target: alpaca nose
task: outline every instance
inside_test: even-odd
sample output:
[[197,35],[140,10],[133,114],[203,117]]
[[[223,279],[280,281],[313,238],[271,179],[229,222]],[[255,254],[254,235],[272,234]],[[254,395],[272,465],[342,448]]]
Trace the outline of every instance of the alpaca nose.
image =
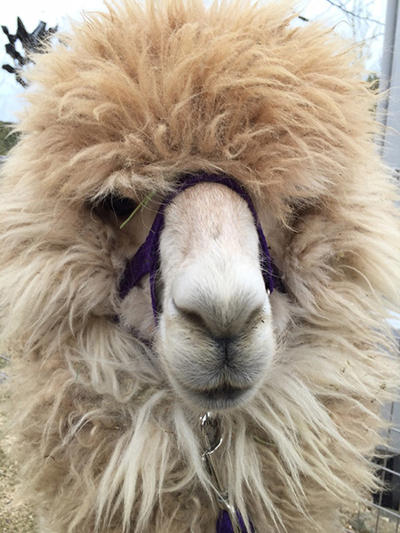
[[222,351],[227,352],[231,338],[243,333],[257,321],[261,319],[261,314],[269,311],[269,303],[261,271],[251,265],[230,267],[228,271],[222,272],[205,271],[199,272],[196,268],[192,268],[183,273],[175,283],[173,289],[173,304],[176,310],[191,327],[198,327],[206,331],[219,344]]

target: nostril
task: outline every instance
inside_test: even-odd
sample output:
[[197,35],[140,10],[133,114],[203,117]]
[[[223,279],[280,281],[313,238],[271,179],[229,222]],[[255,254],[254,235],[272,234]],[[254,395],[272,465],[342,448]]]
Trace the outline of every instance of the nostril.
[[218,312],[218,305],[210,301],[205,304],[201,299],[196,300],[195,306],[191,300],[187,306],[186,303],[177,302],[176,298],[172,298],[172,304],[175,311],[184,319],[188,326],[194,327],[198,328],[212,337],[213,340],[218,339],[219,348],[226,350],[224,346],[229,344],[232,336],[243,333],[259,323],[264,313],[264,309],[262,305],[256,305],[253,309],[249,309],[239,303],[230,312]]
[[253,311],[250,312],[245,322],[244,326],[249,326],[259,321],[264,313],[264,306],[265,305],[261,304],[256,307],[255,307]]
[[195,311],[186,309],[182,306],[177,305],[176,301],[173,299],[172,301],[175,308],[183,318],[200,329],[208,335],[209,335],[211,341],[215,344],[219,354],[222,360],[227,361],[231,358],[231,351],[232,353],[231,345],[234,340],[234,336],[217,336],[211,332],[209,327],[204,319],[200,314]]
[[173,304],[176,309],[180,314],[182,316],[188,321],[199,328],[207,330],[207,325],[205,321],[201,315],[195,311],[187,309],[181,306],[177,305],[176,301],[174,300],[173,299]]

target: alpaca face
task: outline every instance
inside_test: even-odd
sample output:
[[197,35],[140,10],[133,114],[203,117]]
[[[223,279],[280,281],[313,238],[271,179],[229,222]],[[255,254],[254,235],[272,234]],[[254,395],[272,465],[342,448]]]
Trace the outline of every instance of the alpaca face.
[[193,404],[202,408],[224,408],[236,406],[252,396],[260,384],[273,358],[274,346],[270,305],[260,267],[258,237],[251,213],[243,199],[226,187],[216,184],[199,184],[178,195],[167,209],[164,228],[160,242],[162,307],[158,346],[163,367],[170,381],[178,393]]

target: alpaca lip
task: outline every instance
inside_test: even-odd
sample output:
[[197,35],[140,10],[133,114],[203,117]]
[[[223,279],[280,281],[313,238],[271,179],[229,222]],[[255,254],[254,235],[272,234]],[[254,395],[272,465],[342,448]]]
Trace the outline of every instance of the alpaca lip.
[[204,395],[211,399],[235,399],[241,395],[248,390],[248,388],[244,389],[243,388],[233,387],[228,385],[224,385],[224,386],[217,388],[209,390],[204,391],[203,394]]
[[251,388],[251,387],[242,388],[226,385],[212,389],[191,391],[201,403],[210,408],[224,408],[231,407],[240,402]]
[[257,388],[254,383],[241,386],[233,386],[225,382],[218,386],[211,388],[199,388],[191,386],[180,379],[173,375],[173,381],[180,391],[184,398],[189,399],[191,403],[195,403],[196,405],[206,409],[225,409],[237,406],[248,399]]

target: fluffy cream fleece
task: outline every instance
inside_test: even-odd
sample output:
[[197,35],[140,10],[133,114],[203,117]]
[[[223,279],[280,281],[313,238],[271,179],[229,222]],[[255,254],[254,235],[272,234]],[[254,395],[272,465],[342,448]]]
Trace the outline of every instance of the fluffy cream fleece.
[[[398,365],[387,354],[395,348],[384,322],[388,310],[399,302],[400,236],[395,186],[379,160],[372,140],[377,130],[371,115],[375,99],[363,82],[355,54],[333,34],[311,22],[295,28],[291,5],[284,1],[263,5],[243,0],[220,1],[205,8],[200,0],[148,0],[146,4],[129,1],[102,14],[91,15],[47,55],[36,56],[28,107],[19,124],[21,139],[0,171],[0,292],[2,343],[14,356],[14,373],[11,385],[19,459],[25,492],[42,517],[43,531],[72,533],[117,532],[207,533],[213,531],[218,510],[200,458],[197,417],[189,413],[161,373],[147,364],[146,347],[109,318],[120,312],[116,284],[133,244],[142,238],[99,220],[88,208],[90,201],[113,190],[140,199],[147,191],[167,191],[182,172],[202,170],[225,172],[244,183],[256,203],[276,261],[284,276],[288,296],[271,295],[275,322],[284,308],[288,318],[280,334],[276,362],[258,395],[244,407],[224,413],[225,439],[218,464],[231,499],[243,514],[248,511],[259,533],[339,532],[339,508],[365,498],[375,482],[368,458],[380,440],[380,408],[399,381]],[[145,315],[150,304],[138,298],[136,305]]]

